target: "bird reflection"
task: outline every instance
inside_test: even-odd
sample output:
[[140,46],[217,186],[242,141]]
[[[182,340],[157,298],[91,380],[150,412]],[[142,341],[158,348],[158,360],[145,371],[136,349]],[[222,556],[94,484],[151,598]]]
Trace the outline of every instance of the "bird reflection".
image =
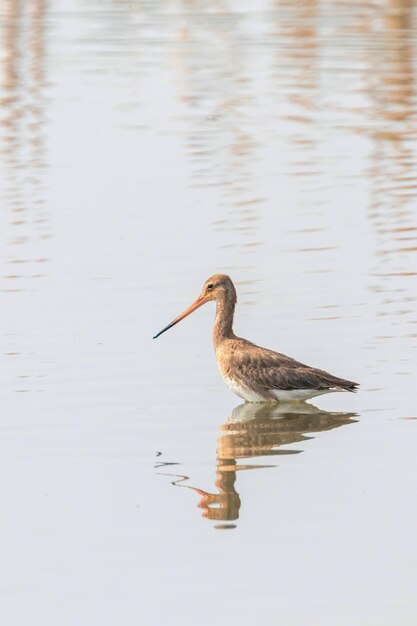
[[[275,465],[260,463],[241,463],[241,459],[250,459],[283,455],[299,454],[302,450],[287,449],[283,446],[311,439],[313,434],[356,422],[353,418],[356,414],[324,411],[312,405],[300,402],[288,404],[256,403],[245,403],[235,408],[227,421],[220,426],[220,433],[217,443],[215,492],[211,492],[186,484],[188,476],[176,474],[176,479],[173,484],[191,489],[201,497],[198,505],[202,510],[205,518],[218,522],[215,528],[235,528],[234,522],[239,518],[241,503],[239,494],[236,489],[237,471],[270,467]],[[170,465],[162,462],[157,467]]]

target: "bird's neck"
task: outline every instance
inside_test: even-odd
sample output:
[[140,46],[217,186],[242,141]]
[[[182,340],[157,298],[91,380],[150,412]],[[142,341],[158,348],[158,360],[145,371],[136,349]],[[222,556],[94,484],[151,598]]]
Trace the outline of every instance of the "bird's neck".
[[225,339],[231,338],[235,337],[232,326],[233,326],[233,321],[235,305],[234,301],[220,300],[216,302],[216,312],[213,330],[213,340],[215,347]]

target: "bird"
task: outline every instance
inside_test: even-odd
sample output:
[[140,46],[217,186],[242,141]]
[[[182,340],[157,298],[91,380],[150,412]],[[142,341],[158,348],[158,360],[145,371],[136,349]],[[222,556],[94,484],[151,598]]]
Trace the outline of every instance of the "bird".
[[237,298],[235,286],[227,274],[216,274],[207,279],[198,298],[185,310],[153,337],[155,339],[178,323],[198,308],[210,301],[216,301],[216,311],[213,329],[213,341],[219,371],[224,381],[231,391],[247,402],[284,402],[305,401],[319,395],[341,391],[356,392],[359,383],[337,377],[323,370],[309,366],[283,354],[257,345],[243,338],[236,336],[233,331],[233,320]]

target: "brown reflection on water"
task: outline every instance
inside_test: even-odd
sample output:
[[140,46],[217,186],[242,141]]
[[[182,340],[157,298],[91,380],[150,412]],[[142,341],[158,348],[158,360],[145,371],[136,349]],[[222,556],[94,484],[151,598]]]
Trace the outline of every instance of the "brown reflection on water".
[[321,121],[324,96],[323,79],[323,53],[320,35],[320,2],[316,0],[305,0],[295,3],[290,0],[275,0],[272,27],[273,47],[271,83],[272,87],[271,96],[275,105],[275,122],[274,142],[282,156],[275,168],[279,192],[283,197],[283,202],[287,203],[286,194],[290,197],[288,211],[297,215],[297,226],[289,230],[284,210],[280,219],[285,236],[276,242],[276,255],[280,254],[280,247],[288,248],[301,257],[319,256],[321,263],[320,268],[311,271],[318,271],[323,267],[332,272],[331,258],[335,248],[325,240],[326,217],[325,212],[326,199],[324,193],[327,184],[324,139],[326,133]]
[[274,95],[279,98],[283,96],[284,102],[280,108],[282,119],[288,124],[287,147],[289,174],[297,176],[297,184],[311,186],[311,180],[320,170],[319,143],[320,135],[317,130],[320,95],[319,90],[319,41],[317,29],[318,5],[317,0],[303,0],[299,2],[274,2],[275,9],[274,36],[279,45],[276,55],[273,78],[275,86]]
[[238,519],[241,506],[241,500],[236,488],[237,471],[273,467],[274,465],[259,463],[240,463],[242,459],[252,460],[257,458],[299,454],[302,450],[287,449],[283,446],[312,439],[312,434],[329,430],[342,426],[355,423],[355,413],[328,412],[306,403],[280,404],[257,404],[245,403],[235,408],[228,421],[220,426],[221,433],[217,441],[217,453],[215,491],[209,492],[202,489],[184,484],[188,477],[181,475],[173,484],[191,489],[201,497],[198,506],[202,509],[204,517],[220,523],[215,528],[235,528],[233,522]]
[[256,112],[256,88],[254,83],[257,77],[250,69],[249,51],[245,39],[243,15],[232,11],[228,3],[218,3],[219,13],[202,13],[200,6],[192,2],[184,2],[177,37],[175,70],[178,96],[185,109],[185,145],[191,165],[192,186],[203,194],[214,190],[213,197],[221,209],[211,221],[215,230],[224,233],[222,247],[239,250],[241,254],[253,254],[259,246],[259,231],[260,213],[265,199],[258,180],[255,167],[259,149],[259,139],[262,132]]
[[387,0],[381,7],[380,19],[381,39],[371,58],[371,70],[368,76],[368,88],[372,104],[372,121],[370,134],[372,141],[371,165],[369,175],[371,186],[371,199],[369,216],[375,232],[376,258],[371,289],[378,297],[377,316],[388,316],[389,324],[394,329],[377,338],[387,340],[400,336],[416,339],[416,321],[413,303],[416,299],[417,287],[416,273],[417,247],[417,215],[416,208],[417,186],[417,133],[416,94],[414,60],[414,18],[415,4],[410,0]]
[[6,268],[3,275],[7,282],[4,291],[20,291],[25,288],[21,279],[37,279],[44,275],[44,264],[47,259],[42,241],[51,237],[46,206],[43,172],[45,165],[44,129],[45,121],[44,71],[46,2],[42,0],[30,0],[23,2],[16,0],[9,0],[4,3],[0,24],[0,51],[4,60],[3,71],[0,77],[0,164],[4,174],[1,189],[2,203],[8,211],[7,225],[3,232],[5,239]]
[[415,231],[415,201],[417,189],[417,125],[414,77],[412,55],[413,43],[410,38],[413,24],[412,17],[412,8],[414,3],[409,0],[390,0],[383,5],[381,17],[384,35],[383,39],[372,57],[369,75],[369,86],[370,96],[373,103],[373,130],[371,134],[373,140],[372,163],[370,174],[372,187],[371,214],[380,242],[380,253],[405,252],[413,248],[417,251],[417,237]]

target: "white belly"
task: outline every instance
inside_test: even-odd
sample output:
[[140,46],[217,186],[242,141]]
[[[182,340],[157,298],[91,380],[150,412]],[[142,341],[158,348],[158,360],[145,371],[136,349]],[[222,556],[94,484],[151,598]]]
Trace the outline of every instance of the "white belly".
[[269,402],[273,401],[282,402],[304,401],[313,397],[335,391],[336,389],[323,390],[309,389],[279,390],[268,390],[268,397],[240,384],[234,379],[222,375],[224,381],[228,388],[241,398],[248,402]]
[[335,389],[320,390],[310,389],[296,389],[294,390],[271,390],[271,392],[275,397],[279,401],[283,402],[296,401],[303,401],[312,398],[316,396],[321,395],[335,391]]
[[245,387],[241,385],[234,379],[222,375],[224,381],[228,388],[241,398],[249,402],[263,402],[267,401],[264,397],[249,388]]

